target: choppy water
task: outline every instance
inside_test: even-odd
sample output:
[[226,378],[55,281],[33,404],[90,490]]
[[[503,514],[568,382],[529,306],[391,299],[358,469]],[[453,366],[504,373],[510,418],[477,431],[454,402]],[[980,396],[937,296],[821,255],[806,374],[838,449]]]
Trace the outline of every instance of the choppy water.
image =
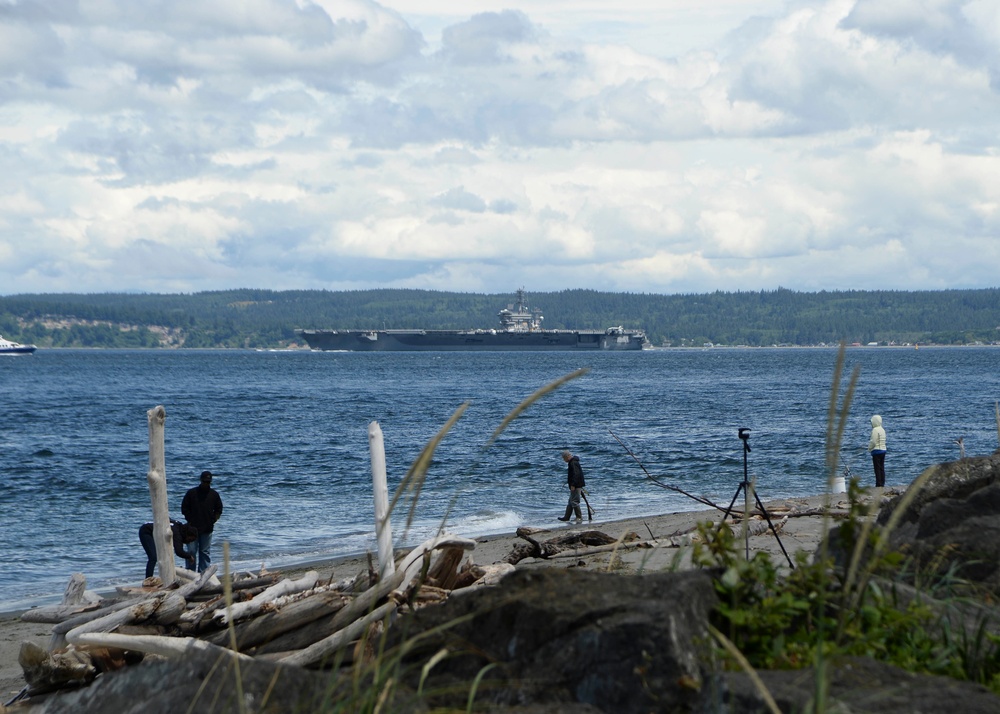
[[[219,560],[222,540],[229,540],[235,568],[277,567],[318,557],[375,550],[367,427],[377,420],[384,433],[391,490],[419,452],[464,401],[471,405],[437,450],[411,531],[402,535],[405,508],[393,515],[397,545],[415,544],[442,525],[467,536],[511,531],[519,525],[556,526],[565,504],[565,467],[558,453],[566,447],[580,454],[597,520],[702,508],[687,497],[653,486],[610,432],[622,438],[652,474],[686,490],[727,504],[742,478],[743,454],[737,428],[751,428],[749,468],[764,499],[821,493],[825,486],[823,444],[836,349],[709,349],[614,353],[348,353],[213,351],[60,350],[0,359],[0,611],[58,599],[71,573],[84,572],[92,589],[142,580],[144,560],[136,529],[149,518],[147,410],[161,404],[166,408],[166,457],[170,508],[179,517],[180,499],[204,468],[212,470],[226,510],[216,530],[213,553]],[[882,413],[888,436],[887,483],[906,484],[929,464],[959,457],[953,439],[963,436],[968,455],[989,453],[998,446],[993,404],[1000,398],[1000,349],[987,348],[849,349],[846,367],[862,369],[841,456],[868,485],[872,483],[866,446],[871,413]],[[486,450],[484,446],[505,415],[533,391],[583,366],[591,370],[530,407]]]

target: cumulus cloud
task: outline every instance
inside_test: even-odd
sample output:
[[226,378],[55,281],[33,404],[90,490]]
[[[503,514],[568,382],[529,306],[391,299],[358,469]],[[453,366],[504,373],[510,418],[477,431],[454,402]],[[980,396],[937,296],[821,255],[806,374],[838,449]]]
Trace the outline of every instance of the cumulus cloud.
[[[675,36],[678,15],[649,2],[577,3],[570,19],[561,0],[519,6],[478,0],[459,12],[453,4],[343,0],[252,0],[76,3],[8,0],[0,3],[0,273],[5,293],[120,290],[187,291],[232,287],[303,288],[406,287],[502,292],[523,284],[536,291],[581,287],[666,293],[738,289],[942,288],[994,286],[1000,228],[1000,81],[1000,9],[991,0],[744,0],[725,4],[725,16],[698,3],[685,7],[686,18],[701,16],[705,43],[678,51],[652,38]],[[943,243],[961,247],[941,262]]]

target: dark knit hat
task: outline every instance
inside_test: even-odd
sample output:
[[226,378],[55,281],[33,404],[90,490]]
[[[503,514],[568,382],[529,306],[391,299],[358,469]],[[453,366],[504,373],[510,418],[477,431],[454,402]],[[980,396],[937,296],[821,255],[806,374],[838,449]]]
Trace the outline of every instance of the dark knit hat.
[[206,470],[201,473],[200,481],[205,482],[211,483],[213,476],[212,472]]

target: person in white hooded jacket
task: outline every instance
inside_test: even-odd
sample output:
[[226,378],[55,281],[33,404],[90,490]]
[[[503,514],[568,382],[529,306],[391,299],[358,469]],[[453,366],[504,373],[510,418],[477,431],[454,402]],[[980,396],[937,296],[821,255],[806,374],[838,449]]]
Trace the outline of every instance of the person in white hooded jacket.
[[879,415],[875,415],[871,417],[872,428],[868,448],[871,453],[875,477],[876,487],[881,488],[885,485],[886,434],[882,424],[882,417]]

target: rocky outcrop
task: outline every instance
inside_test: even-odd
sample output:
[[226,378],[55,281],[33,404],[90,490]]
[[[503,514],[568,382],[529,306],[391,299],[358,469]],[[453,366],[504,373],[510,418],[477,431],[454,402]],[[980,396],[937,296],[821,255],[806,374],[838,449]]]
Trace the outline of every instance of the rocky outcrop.
[[31,714],[174,714],[181,711],[196,714],[244,714],[284,714],[288,712],[320,712],[329,701],[331,674],[255,661],[234,666],[233,660],[220,661],[219,657],[208,653],[194,651],[181,661],[151,661],[102,676],[88,687],[53,695],[26,709]]
[[[927,714],[987,714],[998,711],[1000,698],[982,686],[938,676],[914,674],[880,662],[864,658],[848,658],[833,662],[829,668],[828,696],[825,711],[858,714],[899,714],[905,712]],[[757,673],[764,687],[770,694],[781,712],[813,712],[816,693],[816,672],[810,668],[803,670],[761,671]],[[759,690],[748,675],[728,672],[724,676],[727,707],[707,710],[732,713],[768,712]]]
[[940,578],[947,578],[963,591],[974,593],[985,590],[1000,598],[1000,451],[989,456],[966,458],[933,466],[924,486],[910,496],[908,492],[886,504],[879,515],[878,524],[885,527],[895,515],[899,523],[889,534],[889,548],[912,558],[912,570],[924,576],[935,574]]
[[419,611],[394,635],[397,642],[419,636],[420,648],[407,655],[406,662],[416,664],[445,648],[454,653],[431,671],[433,690],[447,690],[471,681],[488,666],[476,700],[504,705],[573,703],[587,704],[599,711],[692,711],[697,705],[709,658],[708,614],[717,601],[710,575],[701,571],[630,576],[551,568],[515,572],[505,578],[501,586],[453,598],[442,606]]

